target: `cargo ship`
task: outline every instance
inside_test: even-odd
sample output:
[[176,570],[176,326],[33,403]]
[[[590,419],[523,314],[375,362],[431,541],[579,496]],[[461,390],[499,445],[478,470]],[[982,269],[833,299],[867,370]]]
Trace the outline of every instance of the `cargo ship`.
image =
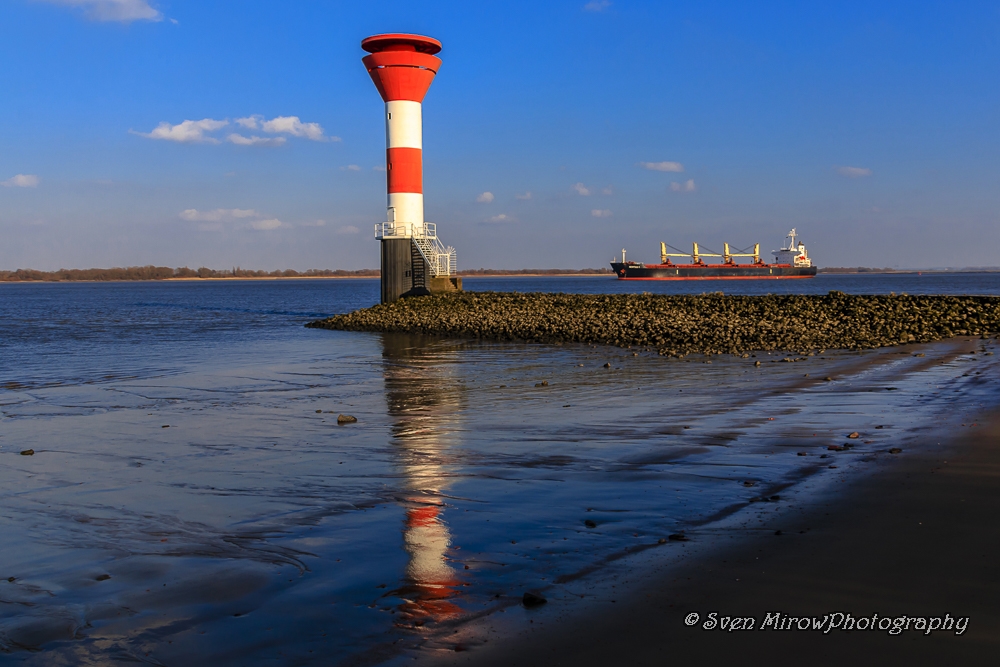
[[[699,249],[698,243],[693,243],[692,253],[667,253],[668,248],[678,250],[661,242],[660,264],[648,264],[626,260],[626,252],[623,248],[621,262],[612,260],[611,265],[619,280],[700,280],[813,278],[817,272],[808,256],[805,244],[797,240],[797,232],[793,228],[786,238],[787,243],[780,249],[772,252],[775,256],[774,263],[765,263],[760,256],[760,244],[754,244],[752,252],[743,251],[731,252],[729,244],[725,243],[723,253],[704,252]],[[673,263],[671,257],[691,258],[691,263]],[[722,263],[708,263],[702,260],[706,257],[721,257]],[[750,258],[749,262],[737,263],[735,258]]]

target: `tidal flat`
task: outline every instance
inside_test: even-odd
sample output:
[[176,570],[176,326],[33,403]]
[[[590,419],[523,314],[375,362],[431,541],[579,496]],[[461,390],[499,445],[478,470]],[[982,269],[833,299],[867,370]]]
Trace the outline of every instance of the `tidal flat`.
[[[678,358],[596,344],[540,344],[303,328],[322,313],[356,310],[377,299],[377,283],[290,283],[17,286],[3,297],[8,332],[0,345],[3,391],[0,395],[0,531],[0,663],[40,665],[144,661],[153,664],[402,664],[463,648],[470,656],[489,643],[488,623],[545,624],[556,610],[591,605],[645,559],[684,560],[743,530],[765,529],[767,517],[914,453],[927,435],[954,428],[997,401],[995,340],[970,337],[862,351],[828,351],[788,364],[783,353]],[[549,601],[532,611],[521,604],[526,591]],[[358,421],[337,424],[342,413]]]

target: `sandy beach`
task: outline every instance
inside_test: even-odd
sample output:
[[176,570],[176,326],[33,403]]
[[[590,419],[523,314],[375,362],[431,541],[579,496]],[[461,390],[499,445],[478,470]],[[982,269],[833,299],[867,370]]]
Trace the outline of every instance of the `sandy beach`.
[[[781,513],[738,535],[738,546],[720,549],[680,566],[631,572],[626,594],[611,597],[601,593],[582,610],[533,609],[525,614],[529,623],[510,623],[502,634],[466,651],[440,652],[424,662],[451,665],[561,665],[766,664],[770,665],[821,664],[991,665],[1000,651],[1000,610],[995,602],[1000,592],[1000,566],[996,558],[1000,537],[994,526],[1000,507],[1000,411],[972,415],[945,440],[929,433],[928,441],[892,456],[877,457],[874,471],[856,482],[839,484],[800,510]],[[858,618],[885,617],[968,618],[967,629],[927,633],[912,629],[892,637],[887,631],[813,631],[760,629],[761,624],[776,611],[784,618],[819,617],[841,612]],[[707,630],[702,627],[712,611],[724,617],[755,618],[754,631]],[[690,628],[684,618],[697,612],[699,621]]]

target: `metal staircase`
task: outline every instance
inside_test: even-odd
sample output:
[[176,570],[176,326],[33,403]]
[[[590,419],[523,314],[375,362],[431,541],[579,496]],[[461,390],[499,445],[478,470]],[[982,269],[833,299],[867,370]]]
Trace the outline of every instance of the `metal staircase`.
[[426,263],[419,248],[415,243],[410,243],[411,265],[411,284],[414,289],[422,287],[426,287]]
[[[412,242],[411,249],[415,248],[423,260],[423,264],[431,277],[454,276],[457,272],[457,261],[455,247],[445,246],[437,236],[435,223],[424,223],[420,225],[407,225],[403,223],[384,222],[375,224],[375,235],[377,239],[390,238],[411,238]],[[414,271],[419,263],[414,261]]]

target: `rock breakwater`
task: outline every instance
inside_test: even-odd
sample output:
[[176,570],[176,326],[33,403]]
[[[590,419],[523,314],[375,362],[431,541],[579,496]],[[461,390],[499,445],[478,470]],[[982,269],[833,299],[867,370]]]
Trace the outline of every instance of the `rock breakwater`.
[[357,331],[391,332],[510,341],[605,344],[623,347],[647,347],[665,355],[743,353],[761,350],[776,350],[806,352],[824,349],[868,349],[908,343],[930,342],[960,335],[985,335],[1000,332],[1000,297],[968,296],[853,295],[837,292],[821,295],[726,296],[721,293],[671,296],[642,294],[591,295],[540,293],[461,292],[406,299],[312,322],[307,327]]

